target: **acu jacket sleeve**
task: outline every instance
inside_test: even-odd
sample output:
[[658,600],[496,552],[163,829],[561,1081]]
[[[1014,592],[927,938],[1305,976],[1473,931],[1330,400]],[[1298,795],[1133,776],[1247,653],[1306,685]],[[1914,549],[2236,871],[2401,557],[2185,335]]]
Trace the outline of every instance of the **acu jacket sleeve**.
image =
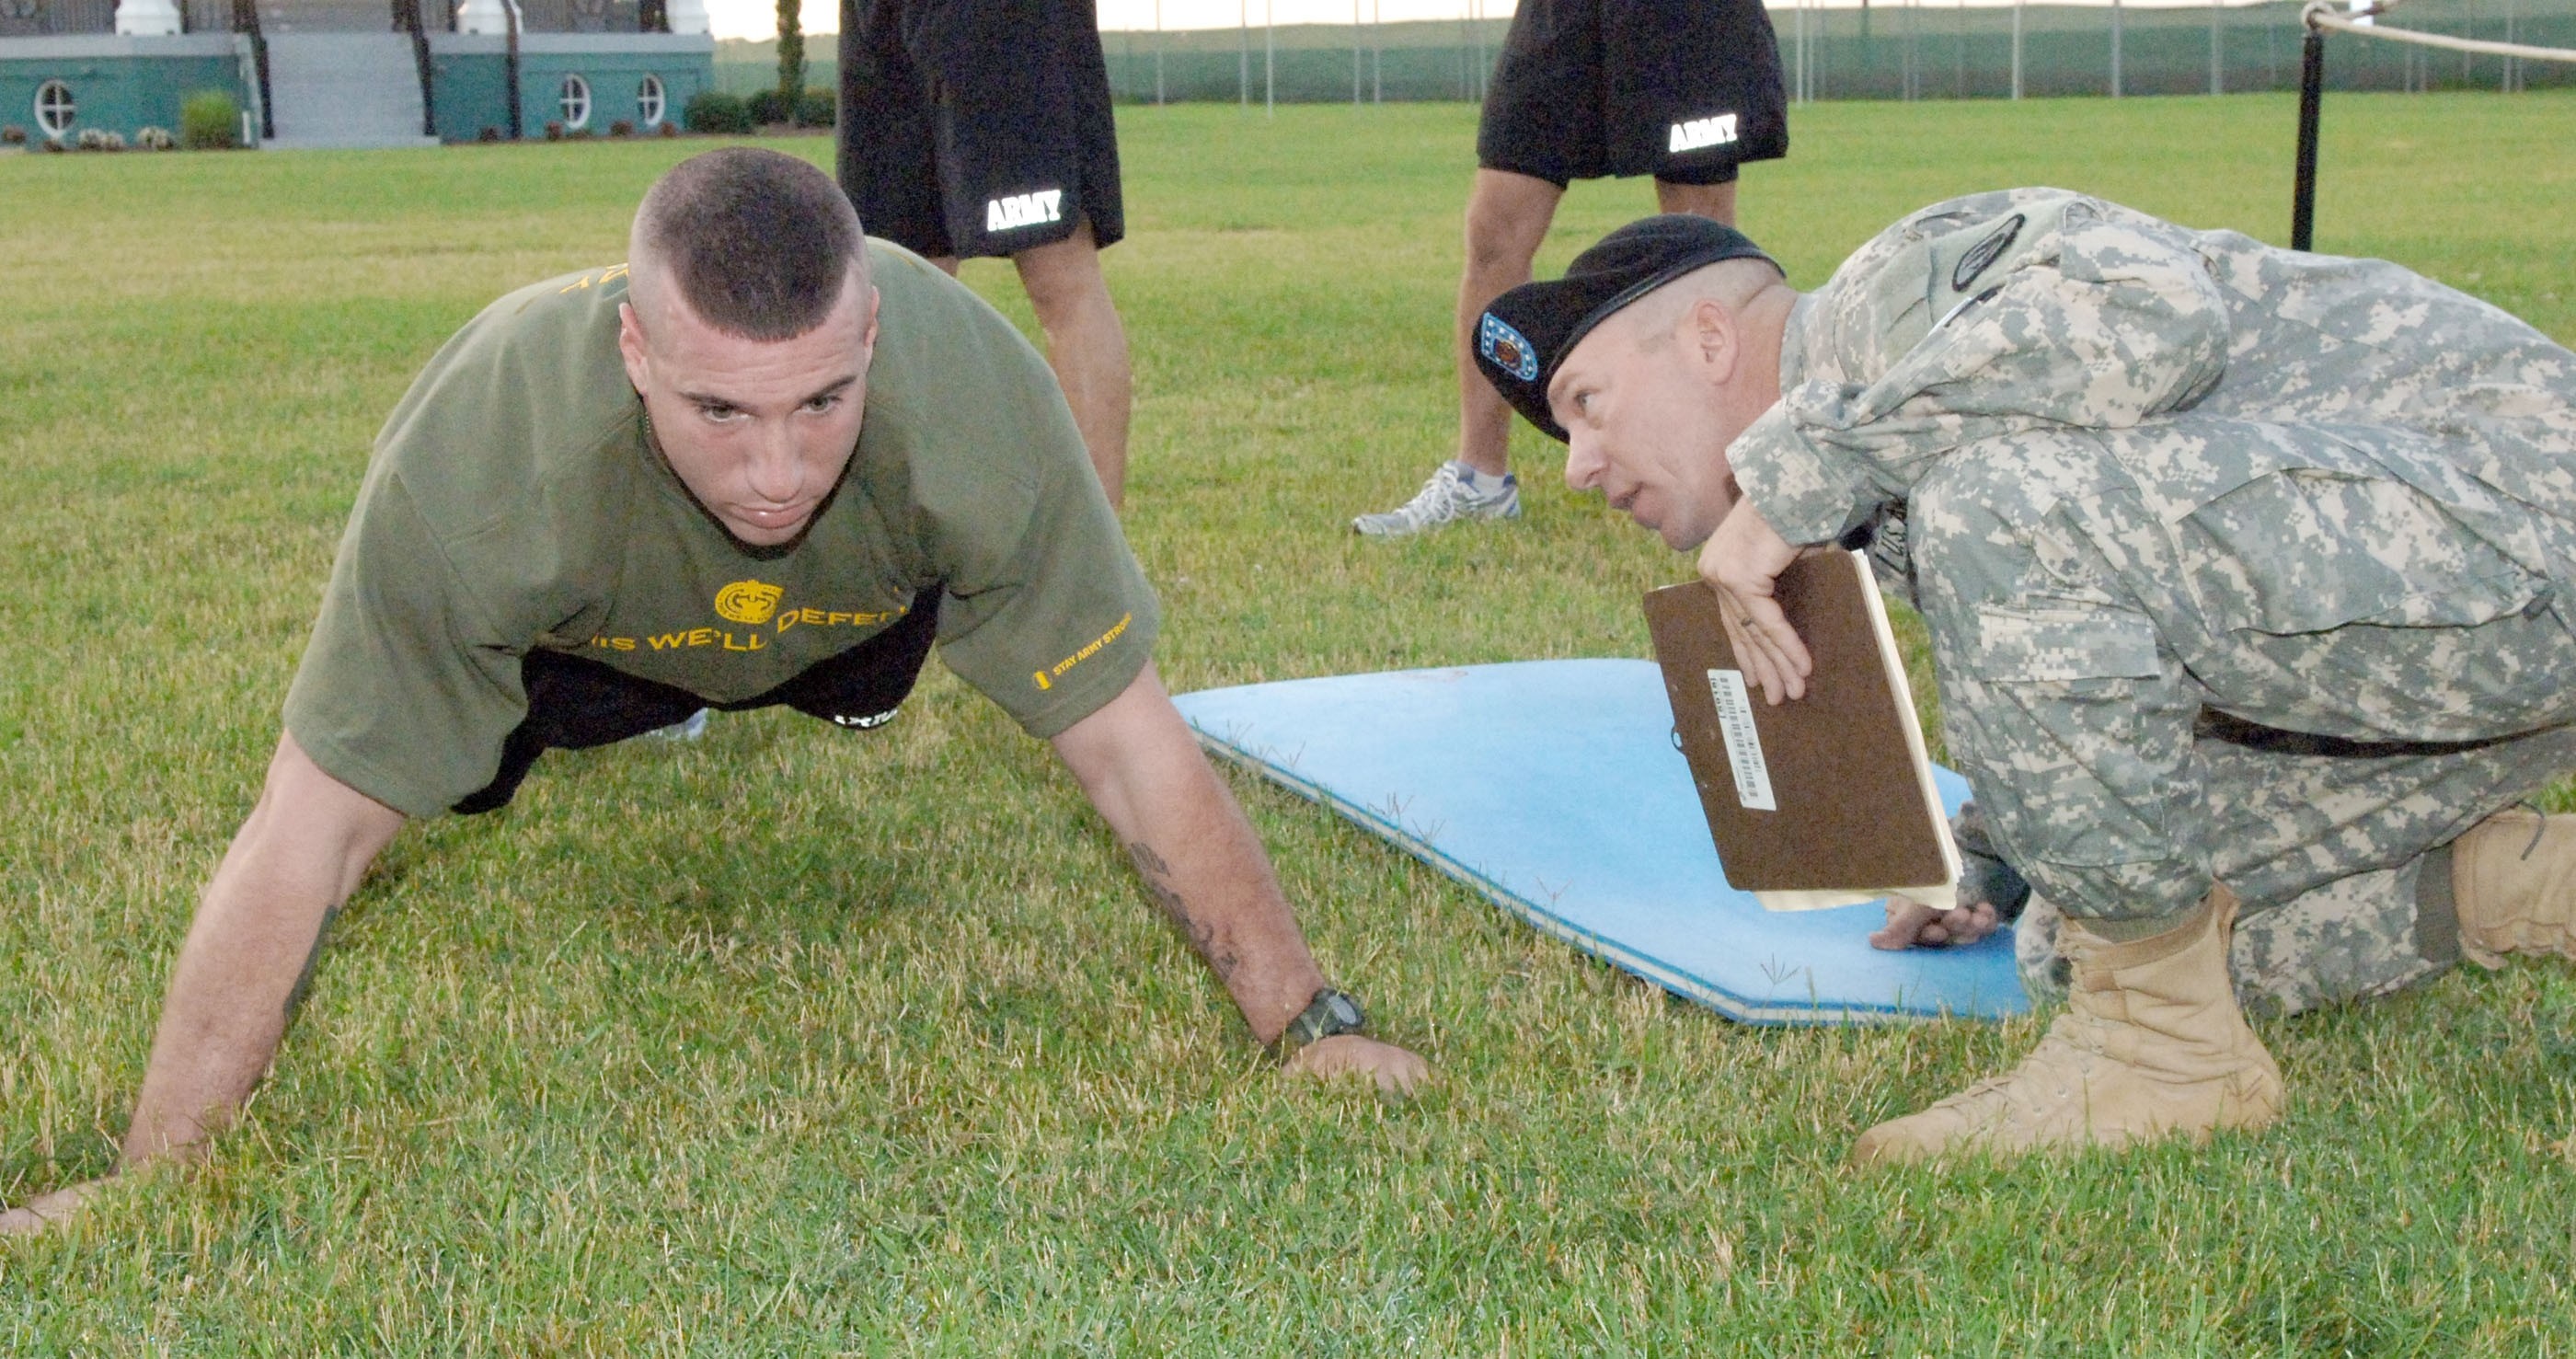
[[2229,318],[2222,294],[2185,230],[2107,203],[2055,190],[2018,190],[1954,200],[1917,213],[1856,252],[1794,318],[1784,353],[1782,401],[1740,435],[1728,453],[1740,486],[1771,524],[1792,544],[1833,540],[1874,504],[1906,497],[1938,457],[1977,440],[2043,426],[2123,428],[2191,406],[2216,385],[2228,361]]

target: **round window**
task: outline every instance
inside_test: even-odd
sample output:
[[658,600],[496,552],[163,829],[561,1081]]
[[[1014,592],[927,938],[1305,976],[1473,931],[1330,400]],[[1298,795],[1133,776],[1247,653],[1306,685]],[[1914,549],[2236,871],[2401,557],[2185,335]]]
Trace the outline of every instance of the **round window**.
[[62,81],[47,81],[38,88],[33,107],[34,116],[39,126],[48,136],[58,138],[70,130],[76,119],[76,102],[70,87]]
[[637,105],[641,125],[648,128],[658,126],[664,119],[667,103],[665,86],[657,75],[649,74],[643,76],[638,88]]
[[592,93],[587,81],[579,75],[566,75],[561,83],[559,101],[561,120],[568,129],[578,129],[586,126],[592,110]]

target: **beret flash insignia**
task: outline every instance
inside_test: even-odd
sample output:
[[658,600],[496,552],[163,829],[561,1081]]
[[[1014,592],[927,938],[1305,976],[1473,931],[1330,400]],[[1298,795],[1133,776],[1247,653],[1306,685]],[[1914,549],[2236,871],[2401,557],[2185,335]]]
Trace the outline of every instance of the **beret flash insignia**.
[[1479,353],[1488,363],[1525,384],[1538,376],[1539,360],[1534,349],[1519,331],[1489,311],[1481,317],[1479,329]]

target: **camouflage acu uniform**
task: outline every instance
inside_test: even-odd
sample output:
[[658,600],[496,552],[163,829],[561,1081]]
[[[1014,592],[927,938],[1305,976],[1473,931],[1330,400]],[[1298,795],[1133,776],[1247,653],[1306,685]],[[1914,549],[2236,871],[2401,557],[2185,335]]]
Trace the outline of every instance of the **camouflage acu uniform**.
[[1902,516],[1904,551],[1875,554],[1930,622],[1949,744],[2009,857],[2066,916],[2141,929],[2180,915],[2222,878],[2245,902],[2233,960],[2247,998],[2292,1008],[2399,987],[2457,958],[2445,845],[2465,828],[2576,765],[2576,601],[2576,356],[2505,313],[2387,263],[2287,253],[2232,232],[2197,232],[2062,190],[2025,190],[1960,198],[1913,215],[1863,247],[1789,320],[1779,403],[1729,449],[1743,491],[1790,542],[1827,542],[1881,517]]

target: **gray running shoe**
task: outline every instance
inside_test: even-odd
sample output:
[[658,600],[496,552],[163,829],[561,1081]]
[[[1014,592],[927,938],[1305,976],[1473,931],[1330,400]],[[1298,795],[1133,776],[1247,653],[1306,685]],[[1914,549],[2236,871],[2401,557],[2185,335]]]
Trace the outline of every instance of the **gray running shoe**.
[[675,741],[695,741],[701,739],[707,726],[710,711],[702,707],[683,721],[649,731],[646,735],[660,739]]
[[1455,459],[1444,463],[1410,501],[1394,510],[1358,516],[1352,522],[1353,531],[1364,536],[1387,538],[1406,536],[1438,528],[1460,520],[1515,520],[1520,514],[1516,476],[1504,474],[1498,491],[1480,493],[1470,488],[1468,467]]

